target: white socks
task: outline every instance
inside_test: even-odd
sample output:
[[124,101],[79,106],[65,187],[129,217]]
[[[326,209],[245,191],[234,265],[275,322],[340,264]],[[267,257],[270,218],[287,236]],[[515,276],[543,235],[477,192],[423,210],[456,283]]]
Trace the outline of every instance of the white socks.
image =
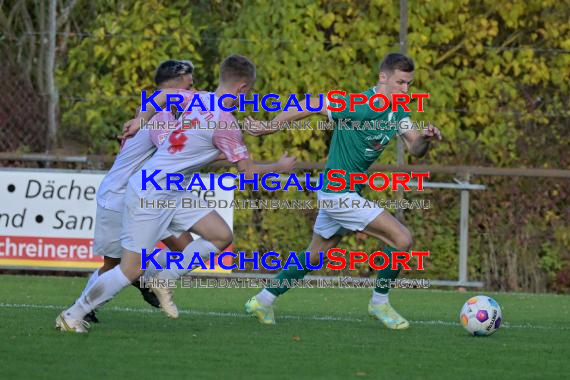
[[[155,276],[156,274],[165,269],[157,269],[155,265],[150,263],[149,263],[145,272],[143,276],[145,280],[149,279]],[[167,249],[162,251],[155,257],[155,261],[159,264],[161,268],[166,268],[166,264],[167,258],[166,251],[169,248],[165,248]]]
[[204,259],[210,259],[210,252],[214,252],[214,255],[221,251],[209,241],[202,238],[201,239],[195,240],[186,246],[183,252],[184,258],[180,263],[183,269],[178,269],[177,264],[171,265],[171,269],[163,269],[156,277],[160,279],[177,279],[181,277],[192,270],[186,269],[192,261],[195,252],[199,252],[200,256]]
[[111,270],[106,272],[97,278],[88,290],[78,298],[74,305],[64,312],[71,318],[80,320],[84,318],[84,316],[93,310],[111,299],[124,288],[131,284],[131,281],[124,275],[119,266],[117,266]]
[[389,302],[388,294],[382,294],[377,292],[373,290],[372,293],[372,297],[370,303],[373,305],[378,305],[385,304]]
[[[93,273],[80,297],[76,301],[76,303],[64,312],[71,318],[81,320],[87,314],[96,308],[110,300],[124,288],[131,284],[131,281],[124,275],[119,266],[116,267],[99,276],[97,270]],[[183,269],[179,269],[175,266],[176,269],[164,270],[156,276],[161,279],[177,279],[190,271],[186,269],[192,261],[194,252],[199,252],[201,257],[209,259],[211,252],[218,253],[221,251],[209,241],[202,239],[198,239],[189,244],[183,251],[184,259],[180,263]],[[164,267],[166,263],[166,255],[159,255],[165,258],[157,258],[160,265]]]
[[277,297],[277,296],[273,294],[266,289],[261,290],[256,296],[256,298],[262,305],[267,306],[272,306]]
[[91,287],[95,282],[99,276],[99,269],[98,269],[94,271],[89,278],[87,283],[85,287],[80,296],[81,297],[85,295],[86,293]]

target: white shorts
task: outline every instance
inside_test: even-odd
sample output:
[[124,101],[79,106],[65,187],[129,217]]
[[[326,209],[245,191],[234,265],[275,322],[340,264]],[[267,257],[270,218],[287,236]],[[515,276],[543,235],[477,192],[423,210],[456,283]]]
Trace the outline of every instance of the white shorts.
[[205,208],[161,208],[157,209],[141,208],[140,197],[134,189],[129,185],[125,195],[125,206],[122,223],[121,242],[122,247],[132,252],[141,253],[144,248],[151,253],[158,241],[170,235],[178,237],[201,219],[214,210],[207,207],[206,202],[188,192],[180,191],[155,191],[142,198],[149,200],[175,200],[175,204],[179,206],[182,198],[190,198],[200,203]]
[[95,256],[106,256],[114,258],[121,258],[123,250],[121,243],[122,215],[123,213],[104,208],[98,205],[96,212],[96,219],[95,223],[93,249]]
[[[105,256],[113,258],[122,258],[124,248],[121,246],[121,238],[123,218],[123,212],[119,212],[102,207],[98,205],[97,207],[93,246],[94,256]],[[165,231],[160,240],[163,240],[172,235],[173,235],[170,230]]]
[[327,239],[336,234],[345,234],[349,231],[361,231],[365,229],[368,224],[385,210],[379,207],[352,207],[356,205],[363,205],[367,200],[356,193],[326,193],[318,190],[316,198],[320,201],[333,201],[333,208],[320,208],[314,225],[313,232]]

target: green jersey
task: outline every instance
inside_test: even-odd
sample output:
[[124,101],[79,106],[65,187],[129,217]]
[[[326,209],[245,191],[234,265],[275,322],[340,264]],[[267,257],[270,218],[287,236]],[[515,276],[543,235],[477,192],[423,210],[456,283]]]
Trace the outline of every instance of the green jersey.
[[[336,123],[324,173],[323,186],[321,191],[329,193],[361,192],[363,185],[357,184],[354,191],[350,191],[349,173],[367,173],[370,166],[376,161],[392,138],[398,131],[399,122],[410,116],[410,112],[404,112],[399,105],[397,112],[391,112],[391,105],[383,112],[373,111],[367,103],[356,105],[353,112],[349,112],[349,93],[344,96],[346,103],[345,110],[337,112],[329,112],[329,117]],[[346,175],[334,174],[333,177],[344,178],[346,182],[345,189],[338,191],[330,190],[326,188],[329,183],[333,186],[338,186],[339,182],[332,182],[327,179],[327,173],[333,169],[346,170]],[[375,94],[375,89],[371,88],[362,93],[368,99]],[[374,104],[379,108],[379,104]]]

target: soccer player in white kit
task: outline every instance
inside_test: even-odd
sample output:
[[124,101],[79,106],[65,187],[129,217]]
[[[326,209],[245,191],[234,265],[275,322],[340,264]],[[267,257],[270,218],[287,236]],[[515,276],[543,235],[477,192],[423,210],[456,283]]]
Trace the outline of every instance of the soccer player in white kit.
[[[176,279],[187,273],[194,252],[199,252],[202,257],[209,257],[210,253],[217,254],[233,241],[232,231],[217,212],[206,208],[205,203],[189,192],[179,191],[142,190],[143,178],[157,169],[162,171],[152,179],[164,189],[166,188],[166,173],[181,173],[185,179],[180,190],[186,189],[193,174],[216,159],[223,152],[227,160],[236,163],[239,171],[245,173],[246,178],[252,178],[254,173],[265,174],[271,172],[293,172],[296,158],[283,155],[277,163],[259,165],[252,161],[238,129],[218,129],[200,128],[188,129],[180,127],[169,135],[168,139],[145,164],[142,169],[130,178],[126,194],[121,241],[124,251],[120,265],[98,277],[88,291],[81,295],[73,305],[56,318],[56,328],[63,331],[86,333],[89,326],[83,319],[86,314],[109,300],[145,272],[141,268],[141,255],[144,249],[150,253],[160,238],[166,234],[178,235],[187,231],[202,236],[187,245],[182,252],[184,257],[180,268],[164,270],[155,276],[160,280]],[[222,94],[232,94],[237,99],[224,98],[224,107],[231,107],[239,104],[238,94],[247,94],[255,82],[255,65],[244,56],[234,55],[225,59],[220,68],[220,83],[214,95],[216,101]],[[198,120],[200,126],[213,122],[227,121],[229,126],[236,119],[228,112],[210,108],[206,112],[195,109],[186,111],[179,121],[180,126],[183,119]],[[175,201],[178,207],[183,196],[203,203],[203,208],[168,208],[150,209],[140,207],[140,199]],[[204,104],[210,107],[210,94],[201,94]]]
[[[97,192],[97,209],[94,236],[94,256],[104,256],[104,262],[102,267],[93,272],[83,292],[85,294],[98,277],[120,263],[123,251],[120,243],[122,224],[122,216],[124,205],[124,197],[129,177],[140,169],[145,162],[153,155],[157,148],[165,139],[171,130],[167,129],[148,128],[141,131],[134,137],[124,141],[112,167],[101,183]],[[196,91],[192,90],[194,68],[191,61],[169,60],[164,62],[158,67],[154,78],[158,89],[179,89],[178,93],[184,97],[183,105],[187,103]],[[170,236],[164,236],[162,240],[171,251],[181,251],[193,239],[188,232],[177,238]],[[159,307],[159,300],[149,289],[139,287],[139,281],[134,281],[133,286],[140,290],[143,297],[148,303],[155,307]],[[176,121],[175,115],[167,110],[155,114],[150,121]],[[84,317],[87,322],[99,322],[93,311]]]

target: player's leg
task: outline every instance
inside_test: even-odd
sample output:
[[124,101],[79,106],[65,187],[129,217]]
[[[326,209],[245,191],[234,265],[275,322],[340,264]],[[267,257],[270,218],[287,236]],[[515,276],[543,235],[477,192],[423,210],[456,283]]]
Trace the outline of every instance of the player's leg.
[[122,255],[122,248],[120,244],[120,232],[122,225],[122,213],[104,208],[98,205],[96,212],[96,216],[94,232],[94,239],[93,246],[94,256],[104,256],[103,266],[92,273],[83,291],[84,294],[92,285],[96,281],[97,277],[120,263],[120,259]]
[[341,239],[341,235],[334,235],[328,239],[314,233],[311,242],[305,251],[298,254],[299,261],[304,268],[299,268],[295,265],[290,265],[288,269],[280,271],[276,277],[279,281],[280,286],[276,287],[270,287],[261,291],[258,296],[263,304],[271,305],[275,299],[277,297],[282,295],[290,289],[286,284],[290,284],[292,280],[299,280],[312,271],[312,270],[306,267],[306,257],[307,253],[310,253],[310,263],[315,266],[319,261],[319,252],[325,253],[330,249],[336,247]]
[[268,292],[276,297],[282,295],[290,289],[287,285],[291,283],[291,280],[299,280],[312,271],[311,269],[307,268],[306,261],[306,255],[310,253],[310,263],[314,265],[318,264],[320,253],[325,254],[328,250],[337,246],[341,239],[341,235],[334,235],[329,238],[325,238],[314,232],[311,242],[305,251],[298,254],[299,261],[304,268],[298,268],[294,265],[289,266],[288,270],[283,270],[278,274],[276,278],[279,279],[280,287],[271,287],[267,289]]
[[105,256],[104,255],[104,259],[103,266],[98,270],[98,274],[101,275],[106,272],[112,269],[118,265],[120,264],[121,260],[120,258]]
[[127,286],[138,279],[145,272],[141,268],[141,253],[144,247],[147,251],[151,251],[159,237],[165,234],[166,228],[161,226],[167,225],[170,218],[166,212],[150,219],[144,217],[139,219],[130,215],[124,215],[123,245],[125,246],[120,265],[100,275],[88,290],[78,298],[74,305],[60,314],[56,320],[56,328],[62,330],[83,333],[87,332],[88,325],[84,320],[85,315],[107,302]]
[[[343,207],[339,206],[326,210],[328,217],[333,221],[341,225],[343,229],[354,231],[361,231],[383,241],[390,246],[383,250],[390,255],[395,251],[408,251],[412,244],[412,238],[408,230],[391,215],[381,208],[371,207]],[[376,318],[381,320],[388,328],[395,329],[407,328],[410,324],[394,310],[388,301],[387,288],[376,288],[384,293],[374,291],[369,307],[369,313]],[[345,199],[347,204],[363,205],[367,204],[366,200],[356,193],[347,193],[331,196],[324,193],[319,196],[328,197],[335,202]],[[388,281],[397,277],[399,270],[392,270],[388,268],[377,275],[380,280]]]
[[[204,259],[210,259],[210,253],[215,255],[231,244],[233,237],[231,230],[227,224],[219,214],[213,210],[197,209],[181,209],[176,212],[175,218],[168,229],[174,233],[182,231],[188,235],[190,231],[201,236],[201,238],[190,242],[182,251],[183,259],[173,268],[163,270],[153,277],[158,280],[176,280],[192,270],[191,266],[195,251]],[[150,281],[151,289],[160,301],[161,307],[166,315],[172,318],[178,318],[178,309],[174,302],[171,289],[165,286],[159,286],[160,281]]]
[[100,268],[95,270],[90,276],[88,281],[82,293],[85,293],[92,285],[100,275],[113,268],[120,263],[120,259],[118,258],[111,257],[107,256],[104,256],[104,260],[103,264]]
[[[140,277],[149,285],[141,286],[140,280],[138,283],[139,287],[144,290],[156,300],[156,303],[168,317],[175,319],[179,317],[178,309],[173,299],[172,290],[165,286],[153,285],[153,278],[161,271],[152,264],[146,271],[143,277]],[[178,237],[170,235],[162,240],[170,252],[182,252],[187,245],[193,241],[192,236],[190,232],[184,232]],[[156,256],[156,261],[161,268],[165,268],[167,265],[167,257],[166,252],[163,251]]]
[[275,324],[273,305],[277,298],[289,290],[288,284],[291,284],[292,280],[298,280],[303,278],[312,270],[306,267],[306,255],[310,252],[310,262],[313,266],[319,263],[319,252],[325,253],[330,249],[336,247],[341,239],[341,235],[334,235],[328,238],[325,238],[314,232],[311,242],[305,251],[298,255],[299,260],[303,268],[298,268],[294,265],[289,266],[287,270],[280,271],[276,277],[279,281],[279,287],[269,287],[262,290],[255,296],[249,299],[245,305],[245,309],[247,313],[257,317],[258,321],[264,324]]
[[[100,275],[113,268],[120,263],[120,259],[122,255],[122,248],[120,244],[120,233],[122,225],[122,213],[97,205],[94,233],[94,239],[93,246],[94,256],[103,256],[103,266],[92,273],[82,293],[83,296],[95,282]],[[98,319],[94,310],[85,317],[86,322],[98,323]]]
[[178,252],[182,252],[186,246],[192,242],[193,240],[191,233],[185,232],[178,237],[170,236],[161,241],[172,251]]
[[[393,259],[393,253],[399,251],[409,251],[413,243],[412,237],[408,229],[400,223],[397,219],[387,212],[383,212],[371,221],[362,232],[381,240],[389,245],[382,250],[388,255],[391,263]],[[388,294],[390,281],[397,278],[401,269],[399,265],[397,269],[392,269],[390,264],[384,269],[377,272],[377,283],[386,284],[385,287],[379,285],[373,290],[371,299],[369,305],[369,314],[373,317],[383,322],[388,328],[397,329],[404,329],[408,327],[409,323],[393,309],[389,302]]]
[[[178,236],[170,235],[162,240],[162,243],[164,243],[170,252],[182,252],[187,245],[193,241],[192,234],[186,231]],[[167,257],[166,252],[163,251],[155,257],[155,260],[160,267],[161,268],[165,268],[167,264]],[[146,271],[144,277],[145,279],[149,279],[155,276],[162,269],[158,269],[152,264]]]
[[[311,242],[305,251],[300,253],[299,260],[303,268],[298,268],[295,266],[289,266],[289,269],[281,271],[276,277],[280,280],[280,286],[268,288],[267,291],[275,296],[279,296],[285,293],[289,288],[283,285],[284,280],[296,279],[300,279],[312,270],[306,268],[306,252],[310,252],[311,255],[310,260],[311,264],[318,264],[320,252],[324,254],[330,249],[336,247],[339,242],[344,231],[342,224],[337,221],[334,214],[327,209],[320,209],[313,227],[313,234]],[[318,199],[321,199],[326,196],[319,192]],[[261,295],[262,299],[265,296]]]
[[77,299],[73,305],[59,315],[56,321],[56,327],[62,331],[87,332],[86,323],[83,318],[90,312],[111,299],[124,288],[140,277],[145,272],[141,268],[141,256],[144,251],[151,252],[161,237],[165,235],[173,215],[173,210],[167,209],[140,209],[140,200],[135,190],[129,186],[125,195],[125,209],[122,215],[121,244],[124,248],[120,265],[99,276],[88,291]]
[[[142,285],[140,280],[144,279],[147,280],[156,275],[157,269],[153,266],[151,266],[140,279],[135,280],[132,285],[140,291],[144,300],[152,306],[158,308],[161,306],[161,302],[158,296],[148,287]],[[161,240],[171,252],[182,252],[189,243],[193,241],[192,235],[188,232],[186,232],[177,237],[171,235]],[[158,255],[156,259],[157,263],[162,267],[166,267],[166,255],[163,253]],[[177,312],[172,311],[172,313],[168,316],[177,317]],[[166,310],[164,306],[162,310]]]
[[[326,253],[330,249],[336,247],[340,241],[341,235],[344,231],[342,226],[329,211],[329,209],[320,209],[317,216],[313,229],[314,233],[311,242],[305,251],[299,255],[299,260],[303,268],[298,268],[295,266],[291,266],[286,270],[279,272],[276,278],[280,280],[278,287],[271,287],[264,289],[246,303],[245,308],[247,313],[257,317],[259,322],[265,324],[274,324],[273,304],[277,298],[285,293],[289,289],[287,284],[290,284],[292,279],[301,279],[311,270],[306,267],[306,251],[311,253],[310,261],[313,265],[318,264],[320,252]],[[318,199],[328,198],[328,195],[318,192]],[[336,201],[338,205],[338,199]]]
[[[186,228],[185,234],[194,233],[202,237],[192,241],[181,250],[183,258],[179,265],[183,268],[178,267],[164,270],[156,276],[160,279],[177,279],[192,270],[188,268],[192,260],[195,252],[198,252],[202,258],[209,259],[212,252],[215,255],[231,244],[233,237],[232,231],[224,220],[216,211],[208,210],[208,214],[200,215],[198,219],[190,214],[200,213],[203,209],[185,209],[176,215],[175,220],[171,226],[173,229]],[[190,217],[186,218],[187,214]]]
[[[317,216],[313,229],[313,236],[311,242],[305,251],[300,255],[299,260],[303,268],[298,268],[295,266],[290,266],[288,270],[283,270],[277,274],[276,278],[280,280],[278,287],[271,287],[264,289],[246,302],[245,307],[246,313],[255,316],[261,324],[275,324],[274,318],[273,304],[278,297],[290,289],[286,286],[293,279],[301,279],[310,271],[306,266],[306,251],[311,253],[311,264],[318,264],[319,252],[325,252],[337,245],[341,239],[342,225],[337,222],[334,217],[330,215],[328,209],[320,209]],[[317,196],[319,200],[329,196],[321,192],[317,192]],[[289,280],[286,284],[283,280]]]
[[[120,263],[123,252],[123,248],[121,245],[121,235],[123,220],[123,212],[105,208],[97,205],[96,218],[94,233],[94,256],[104,256],[104,261],[103,265],[99,270],[94,272],[85,288],[84,293],[86,292],[97,277],[112,269]],[[148,289],[140,287],[140,281],[137,280],[133,282],[133,286],[139,290],[144,300],[154,307],[159,307],[159,302],[155,295]],[[94,310],[85,317],[86,322],[99,322]]]
[[139,278],[144,272],[141,268],[141,253],[125,250],[120,265],[99,276],[90,288],[84,295],[80,296],[72,306],[60,314],[56,320],[56,328],[63,331],[68,331],[82,333],[87,333],[88,324],[84,320],[85,315],[107,302],[111,299],[123,289],[128,286],[135,280]]
[[[320,209],[314,229],[316,233],[326,238],[344,230],[361,231],[382,240],[396,248],[384,249],[389,253],[399,250],[408,250],[412,243],[410,232],[393,217],[380,208],[352,208],[340,207],[341,199],[347,198],[348,204],[352,204],[353,200],[358,201],[357,204],[364,204],[364,199],[357,194],[351,193],[336,195],[331,195],[318,192],[319,199],[333,200],[335,206],[325,210]],[[408,327],[408,322],[397,313],[393,309],[387,301],[387,295],[375,292],[369,306],[370,314],[379,319],[388,327],[394,329],[400,329]],[[254,313],[262,323],[274,323],[271,317],[272,313],[272,308],[270,304],[266,306],[262,304],[260,310]],[[397,276],[397,271],[380,272],[379,277]],[[272,298],[266,292],[258,296],[266,302]],[[252,310],[252,304],[259,303],[256,295],[256,302],[249,301],[250,305],[246,305],[246,311]],[[323,250],[323,252],[335,246],[338,242],[333,240],[334,244]]]
[[[136,279],[136,280],[132,282],[132,286],[136,288],[141,294],[144,300],[150,305],[156,308],[160,308],[160,303],[158,299],[148,288],[142,287],[141,288],[140,279]],[[95,272],[90,280],[91,281],[93,277],[97,277],[110,270],[114,268],[122,262],[120,258],[105,256],[103,266],[99,270]],[[97,318],[94,310],[85,317],[85,321],[90,322],[98,323],[98,318]],[[94,275],[97,273],[97,276]],[[122,246],[120,249],[122,250]],[[86,290],[88,289],[86,286]]]
[[[84,295],[90,288],[100,275],[120,264],[120,260],[121,259],[107,256],[104,256],[104,261],[102,267],[96,270],[91,274],[87,283],[81,295]],[[96,311],[94,310],[86,315],[84,319],[86,322],[93,323],[98,323],[99,321],[96,315]]]

